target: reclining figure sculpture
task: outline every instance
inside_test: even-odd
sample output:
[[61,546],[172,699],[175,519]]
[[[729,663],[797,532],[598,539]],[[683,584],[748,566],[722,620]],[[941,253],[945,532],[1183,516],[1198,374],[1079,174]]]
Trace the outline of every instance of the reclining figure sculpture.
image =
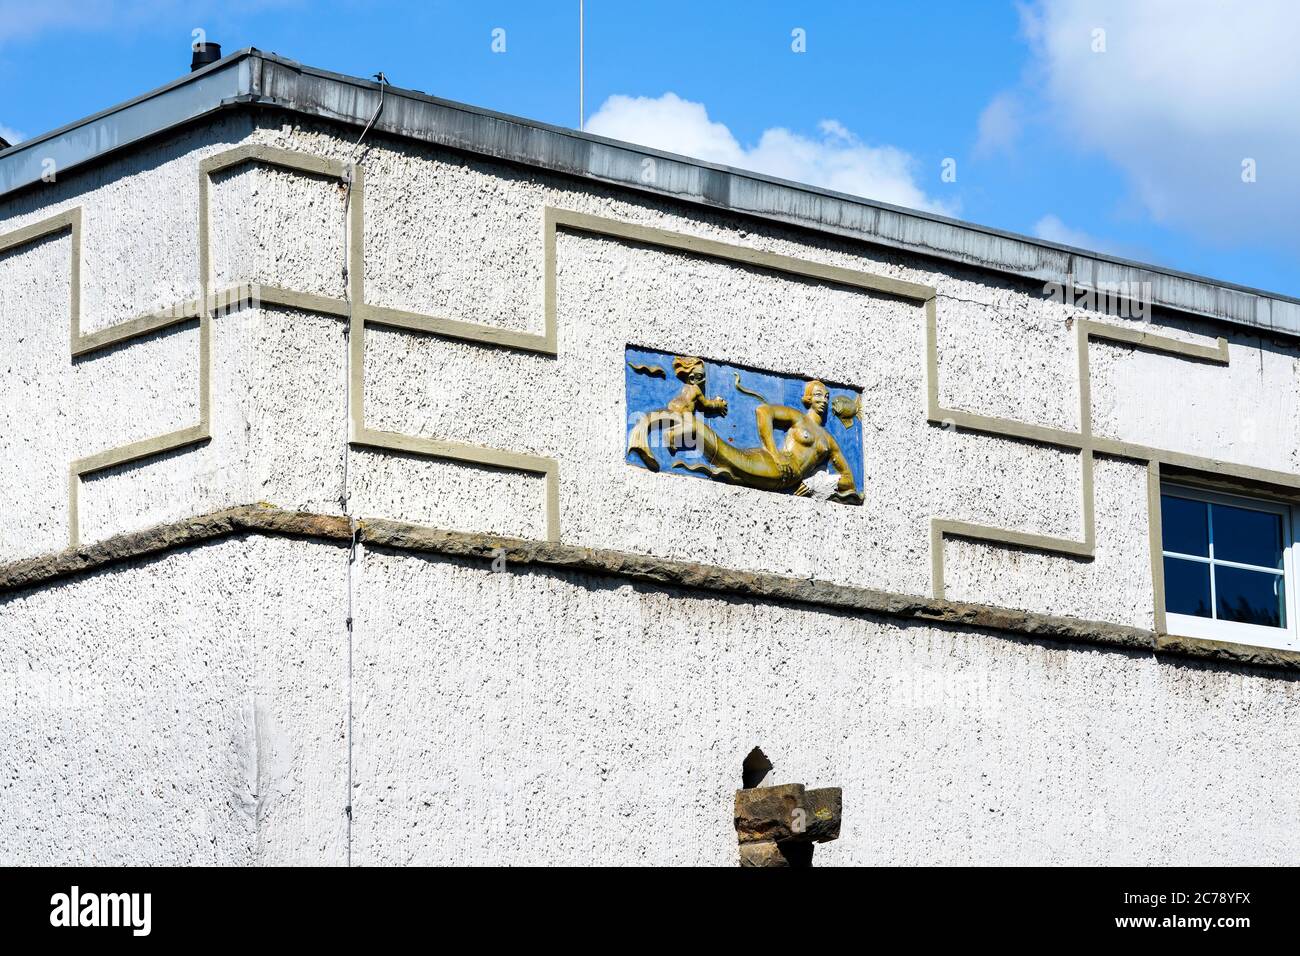
[[[863,499],[851,469],[835,439],[824,426],[830,402],[830,389],[818,379],[807,382],[803,394],[804,411],[764,401],[754,410],[761,447],[739,449],[721,438],[705,420],[705,415],[727,415],[728,403],[720,397],[710,398],[705,395],[706,373],[704,362],[696,356],[676,356],[673,361],[673,371],[684,385],[665,408],[648,412],[636,423],[629,437],[628,451],[637,455],[649,470],[660,471],[660,465],[650,446],[651,434],[660,433],[664,445],[673,456],[685,449],[698,450],[706,462],[675,461],[674,466],[747,487],[810,496],[817,494],[816,481],[812,487],[806,482],[829,462],[839,478],[827,498],[860,505]],[[778,448],[774,431],[784,429],[784,440]]]

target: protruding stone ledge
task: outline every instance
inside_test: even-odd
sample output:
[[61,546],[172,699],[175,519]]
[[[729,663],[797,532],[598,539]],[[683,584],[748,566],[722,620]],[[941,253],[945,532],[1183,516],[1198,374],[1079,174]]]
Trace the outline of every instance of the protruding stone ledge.
[[[947,625],[1025,638],[1145,651],[1155,655],[1199,659],[1300,672],[1300,653],[1167,635],[1135,627],[948,600],[938,600],[768,573],[736,571],[702,564],[608,550],[475,533],[432,529],[390,520],[360,520],[355,527],[357,540],[367,545],[401,551],[432,553],[467,559],[505,560],[507,564],[621,577],[654,585],[811,605],[844,612]],[[118,536],[74,550],[0,565],[0,594],[39,586],[69,576],[234,535],[248,533],[291,536],[348,543],[353,538],[354,526],[343,516],[288,511],[267,505],[246,505]]]
[[0,565],[0,593],[34,587],[76,574],[91,571],[118,563],[199,544],[245,532],[348,541],[353,533],[345,517],[287,511],[264,504],[234,507],[174,523],[162,524],[140,531],[122,534],[72,550]]

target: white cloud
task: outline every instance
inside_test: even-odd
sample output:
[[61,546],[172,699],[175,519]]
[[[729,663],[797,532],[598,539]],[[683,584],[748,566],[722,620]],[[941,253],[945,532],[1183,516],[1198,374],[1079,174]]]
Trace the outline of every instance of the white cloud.
[[1159,263],[1163,259],[1159,253],[1143,244],[1101,237],[1069,225],[1056,214],[1049,213],[1038,219],[1033,225],[1032,234],[1038,238],[1092,252],[1104,253],[1145,263]]
[[1017,96],[1009,92],[1003,92],[996,95],[982,112],[978,120],[978,138],[973,153],[978,157],[986,157],[1010,150],[1019,136],[1022,124],[1022,106]]
[[125,29],[166,9],[170,4],[156,0],[141,2],[127,2],[123,0],[43,0],[39,3],[28,0],[0,0],[0,42],[30,39],[50,30],[78,30],[91,32],[110,29]]
[[[1300,247],[1294,223],[1300,215],[1300,123],[1296,120],[1300,91],[1300,5],[1291,0],[1257,0],[1243,5],[1215,0],[1042,0],[1023,11],[1023,25],[1035,55],[1028,88],[1039,95],[1063,134],[1078,148],[1100,152],[1124,171],[1137,202],[1155,221],[1215,240],[1278,239]],[[1258,181],[1242,182],[1242,163],[1254,159]],[[1102,36],[1104,30],[1104,53],[1094,50]]]
[[609,97],[587,121],[586,130],[596,134],[680,153],[712,162],[734,165],[743,158],[743,151],[730,131],[724,124],[711,121],[703,104],[684,100],[671,91],[657,98],[616,95]]
[[24,140],[27,137],[21,132],[3,124],[0,124],[0,139],[3,139],[13,146]]
[[1098,240],[1086,232],[1069,227],[1057,216],[1053,214],[1048,214],[1039,219],[1034,225],[1033,234],[1037,237],[1048,241],[1090,250],[1098,249]]
[[69,24],[76,19],[75,7],[71,4],[55,3],[34,3],[10,0],[4,0],[0,5],[0,43],[34,36],[45,30]]
[[[182,17],[197,29],[215,18],[228,23],[231,15],[258,11],[270,7],[299,5],[300,0],[167,0],[35,0],[0,0],[0,47],[9,42],[29,40],[51,30],[126,34],[168,17]],[[181,40],[183,50],[190,38],[185,35]]]
[[589,120],[585,128],[590,132],[712,162],[747,169],[902,206],[952,214],[955,206],[929,196],[916,184],[916,162],[909,154],[892,146],[868,146],[836,120],[824,120],[818,125],[818,137],[808,137],[780,127],[764,130],[755,146],[743,147],[725,124],[711,120],[703,104],[682,99],[672,92],[655,97],[610,96]]

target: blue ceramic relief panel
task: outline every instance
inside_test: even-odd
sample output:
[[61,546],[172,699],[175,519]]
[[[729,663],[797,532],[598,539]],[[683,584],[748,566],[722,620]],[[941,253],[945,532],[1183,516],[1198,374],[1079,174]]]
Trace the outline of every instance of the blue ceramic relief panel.
[[[702,390],[708,398],[721,397],[728,402],[728,412],[724,415],[704,414],[703,419],[720,438],[740,448],[758,447],[761,443],[757,429],[755,411],[761,400],[738,390],[736,376],[745,389],[762,395],[770,403],[804,411],[803,392],[809,378],[761,372],[747,368],[704,359],[707,378]],[[625,354],[625,372],[627,412],[625,435],[630,434],[634,424],[645,413],[664,408],[682,390],[684,383],[675,376],[672,366],[674,354],[627,346]],[[861,421],[853,420],[847,429],[829,408],[824,426],[839,445],[852,470],[857,488],[864,489]],[[672,467],[674,462],[702,461],[699,450],[687,449],[674,454],[656,444],[651,448],[663,473],[709,479],[707,475]],[[855,402],[860,401],[860,391],[828,385],[832,401],[841,396]],[[628,452],[625,457],[628,464],[644,468],[644,464],[636,454]],[[783,439],[783,431],[777,428],[775,435],[778,447]],[[820,470],[834,473],[829,462]],[[662,370],[662,375],[649,373],[650,368]],[[635,365],[648,371],[637,371]]]

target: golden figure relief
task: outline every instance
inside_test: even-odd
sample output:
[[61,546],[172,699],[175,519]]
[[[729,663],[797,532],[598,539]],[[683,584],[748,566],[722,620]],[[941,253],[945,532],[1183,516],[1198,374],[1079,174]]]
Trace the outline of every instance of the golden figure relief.
[[856,399],[852,399],[845,396],[836,396],[832,403],[832,412],[840,421],[847,430],[858,416],[860,402]]
[[665,378],[665,373],[662,367],[657,365],[641,364],[628,361],[628,366],[638,373],[658,378]]
[[[706,378],[705,364],[699,357],[679,356],[673,359],[673,372],[684,385],[665,407],[644,414],[629,435],[628,451],[636,454],[650,471],[657,471],[661,468],[650,446],[651,434],[658,434],[671,455],[685,449],[697,449],[704,462],[675,461],[672,466],[705,474],[713,478],[753,488],[789,492],[797,496],[819,496],[857,505],[864,500],[845,456],[825,425],[831,399],[829,387],[816,379],[805,384],[802,400],[804,411],[762,400],[755,410],[760,447],[738,448],[721,438],[705,420],[706,416],[726,416],[729,404],[720,397],[708,398],[705,392]],[[760,394],[741,388],[737,374],[738,391],[762,399]],[[834,483],[827,487],[815,477],[820,473]],[[776,431],[784,429],[784,437],[778,446]],[[828,461],[835,475],[822,472]]]

